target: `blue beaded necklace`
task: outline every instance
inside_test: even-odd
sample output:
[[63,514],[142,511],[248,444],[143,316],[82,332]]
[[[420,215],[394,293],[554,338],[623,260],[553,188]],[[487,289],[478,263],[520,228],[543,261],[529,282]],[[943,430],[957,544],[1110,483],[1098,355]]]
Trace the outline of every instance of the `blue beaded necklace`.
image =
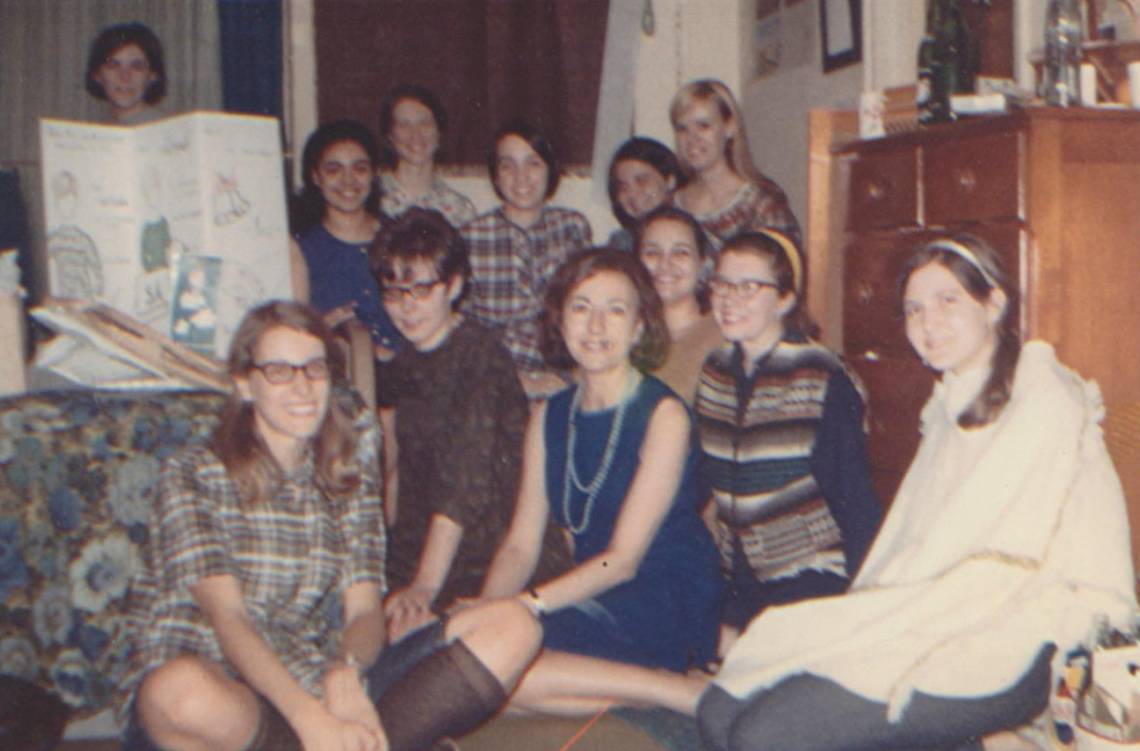
[[[641,373],[635,369],[630,377],[619,401],[617,412],[611,424],[600,466],[589,483],[582,483],[576,466],[575,455],[577,440],[576,419],[579,413],[582,389],[581,384],[574,390],[569,413],[569,434],[567,442],[566,463],[562,504],[562,514],[571,532],[575,535],[582,534],[588,529],[596,499],[610,472],[623,426],[626,410],[633,394],[641,380]],[[571,519],[570,508],[572,488],[587,495],[578,524]]]

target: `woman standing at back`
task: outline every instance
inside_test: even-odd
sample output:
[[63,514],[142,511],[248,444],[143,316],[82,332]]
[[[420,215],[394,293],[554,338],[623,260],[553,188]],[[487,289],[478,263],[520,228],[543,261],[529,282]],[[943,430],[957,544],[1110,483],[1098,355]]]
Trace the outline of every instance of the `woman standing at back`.
[[687,83],[676,94],[669,110],[675,133],[677,155],[689,181],[673,194],[673,204],[692,214],[709,234],[716,251],[732,236],[743,230],[771,228],[790,238],[798,247],[801,243],[800,228],[783,191],[774,181],[760,173],[753,163],[739,105],[727,87],[717,80],[703,79]]

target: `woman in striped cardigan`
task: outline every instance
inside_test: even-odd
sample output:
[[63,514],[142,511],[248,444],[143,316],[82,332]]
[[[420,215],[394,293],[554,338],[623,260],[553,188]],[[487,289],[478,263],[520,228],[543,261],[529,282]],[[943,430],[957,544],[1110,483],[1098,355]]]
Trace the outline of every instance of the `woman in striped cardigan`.
[[727,342],[704,361],[695,405],[703,450],[705,477],[715,501],[715,533],[728,586],[721,615],[723,650],[747,623],[768,606],[845,591],[873,539],[882,513],[871,480],[865,451],[864,402],[856,382],[836,354],[809,338],[816,330],[800,304],[804,268],[794,243],[773,229],[740,233],[724,246],[710,284],[714,316]]

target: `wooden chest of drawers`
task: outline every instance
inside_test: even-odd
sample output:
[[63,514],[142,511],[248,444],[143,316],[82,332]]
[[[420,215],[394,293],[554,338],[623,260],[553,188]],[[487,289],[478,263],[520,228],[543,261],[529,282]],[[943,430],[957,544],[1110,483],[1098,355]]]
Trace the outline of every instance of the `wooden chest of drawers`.
[[[858,141],[827,149],[825,170],[813,163],[808,256],[814,279],[809,289],[809,307],[827,330],[826,342],[841,349],[867,385],[870,397],[870,449],[876,484],[888,504],[918,444],[918,413],[931,391],[934,374],[922,366],[905,339],[898,306],[897,271],[903,257],[916,245],[936,236],[961,231],[976,233],[998,247],[1021,288],[1020,324],[1024,335],[1052,341],[1062,361],[1100,383],[1108,406],[1140,400],[1140,267],[1140,113],[1128,111],[1041,109],[935,127],[872,141]],[[813,142],[813,159],[821,152]]]

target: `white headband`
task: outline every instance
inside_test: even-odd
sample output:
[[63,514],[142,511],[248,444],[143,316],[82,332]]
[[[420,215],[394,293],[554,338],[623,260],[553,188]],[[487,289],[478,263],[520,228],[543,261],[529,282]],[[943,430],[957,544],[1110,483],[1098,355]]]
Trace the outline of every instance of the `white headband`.
[[966,261],[977,270],[989,286],[996,289],[1000,289],[999,285],[992,275],[983,266],[975,253],[963,244],[951,239],[940,239],[927,244],[926,248],[932,250],[940,250],[953,253]]

